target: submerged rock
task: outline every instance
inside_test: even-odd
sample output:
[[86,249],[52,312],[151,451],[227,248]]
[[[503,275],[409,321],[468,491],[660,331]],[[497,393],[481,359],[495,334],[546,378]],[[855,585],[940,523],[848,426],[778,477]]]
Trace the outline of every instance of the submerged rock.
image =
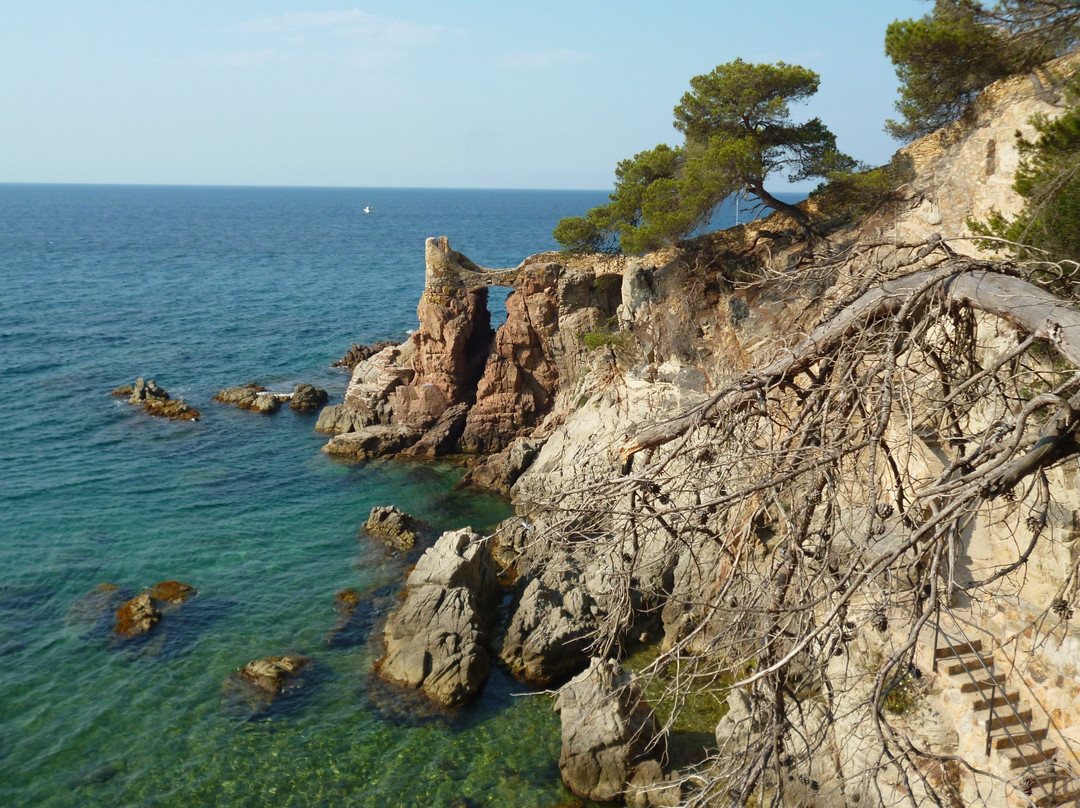
[[251,661],[228,677],[222,686],[224,710],[231,713],[243,712],[253,716],[258,716],[266,713],[284,698],[293,696],[302,691],[313,669],[312,659],[304,656],[294,655],[290,656],[275,656]]
[[376,667],[384,680],[420,690],[433,701],[446,708],[457,707],[474,698],[483,687],[489,672],[489,660],[485,649],[492,605],[498,585],[495,568],[481,536],[467,528],[445,533],[421,558],[408,579],[402,605],[389,616],[385,631],[386,654]]
[[371,511],[368,520],[363,524],[363,529],[371,535],[383,538],[391,545],[400,549],[407,550],[412,549],[419,536],[417,530],[418,526],[416,520],[410,515],[401,511],[395,506],[374,506]]
[[120,637],[134,637],[147,634],[157,626],[165,613],[181,605],[198,592],[194,587],[174,580],[168,580],[157,584],[149,590],[145,590],[121,605],[115,612],[114,634]]
[[68,611],[67,624],[77,629],[86,636],[99,633],[103,635],[112,630],[117,609],[126,601],[132,597],[133,593],[131,589],[122,589],[113,583],[103,583],[75,601]]
[[149,592],[142,592],[118,608],[115,613],[116,619],[114,629],[116,634],[125,637],[134,637],[148,633],[161,621],[162,614]]
[[154,380],[146,381],[141,377],[135,381],[134,386],[122,386],[112,391],[112,395],[120,397],[127,397],[128,403],[142,407],[148,414],[173,420],[197,420],[201,417],[199,411],[189,406],[181,399],[172,399],[168,392],[157,385]]

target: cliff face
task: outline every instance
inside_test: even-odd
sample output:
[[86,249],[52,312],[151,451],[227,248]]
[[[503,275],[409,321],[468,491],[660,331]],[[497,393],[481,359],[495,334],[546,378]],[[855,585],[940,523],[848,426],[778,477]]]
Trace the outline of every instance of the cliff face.
[[[1080,746],[1078,635],[1067,620],[1076,591],[1080,467],[1074,459],[1032,465],[1019,486],[1008,475],[1049,444],[1071,451],[1076,401],[1058,304],[1003,281],[966,236],[966,218],[1019,209],[1010,185],[1018,161],[1015,133],[1033,134],[1030,117],[1060,109],[1048,82],[1024,76],[987,89],[970,119],[900,150],[911,179],[890,201],[820,245],[806,245],[779,216],[642,257],[538,255],[507,271],[481,268],[437,238],[427,243],[427,278],[417,334],[357,367],[344,405],[319,422],[337,435],[327,449],[344,455],[476,453],[471,481],[508,490],[519,512],[492,537],[493,553],[517,578],[511,607],[493,649],[512,672],[529,681],[555,685],[587,667],[591,656],[617,656],[639,640],[659,646],[723,699],[733,679],[745,682],[728,703],[749,711],[744,722],[717,726],[716,758],[769,725],[788,740],[786,765],[833,797],[844,790],[888,803],[949,792],[958,801],[1002,805],[1019,789],[1008,757],[982,758],[984,714],[958,680],[930,675],[942,642],[928,616],[957,615],[999,659],[996,671],[1040,705],[1061,749]],[[886,696],[904,681],[917,693],[889,725],[935,755],[891,770],[880,761],[903,756],[879,727]],[[485,297],[488,286],[511,286],[507,321],[492,337]],[[1022,289],[1047,317],[1030,321],[1018,315],[1008,290]],[[1053,760],[1031,731],[1024,766]],[[942,764],[952,754],[979,763],[992,777]],[[795,714],[783,693],[796,693],[814,708]],[[683,696],[660,666],[650,675]],[[794,802],[831,805],[808,791]]]

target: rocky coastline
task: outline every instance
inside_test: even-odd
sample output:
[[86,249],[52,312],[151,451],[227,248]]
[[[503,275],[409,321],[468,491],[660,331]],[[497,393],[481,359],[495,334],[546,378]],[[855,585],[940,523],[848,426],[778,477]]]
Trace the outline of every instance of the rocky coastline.
[[[976,644],[926,645],[927,604],[940,586],[942,554],[918,556],[903,539],[936,517],[937,500],[918,513],[905,506],[906,491],[945,471],[964,474],[981,456],[950,460],[930,424],[933,405],[901,409],[947,373],[938,353],[970,331],[967,360],[974,367],[1001,367],[1038,337],[1075,361],[1080,349],[1065,327],[1080,326],[1080,315],[1032,292],[1050,315],[1028,322],[1013,310],[987,258],[965,232],[964,217],[1017,207],[1009,184],[1017,157],[1005,144],[1047,101],[1018,87],[985,91],[974,119],[902,150],[906,182],[866,216],[833,220],[812,243],[782,214],[642,256],[538,254],[509,269],[482,268],[440,237],[427,239],[418,329],[404,342],[349,350],[350,382],[340,405],[299,386],[288,398],[320,410],[314,429],[329,435],[323,451],[342,460],[453,458],[469,468],[464,483],[501,492],[512,501],[516,514],[484,534],[465,527],[420,542],[424,529],[391,504],[373,510],[362,530],[400,558],[416,559],[399,596],[374,606],[351,589],[337,592],[327,645],[359,643],[369,633],[379,647],[372,674],[386,687],[438,713],[468,710],[496,664],[528,686],[550,690],[563,727],[559,769],[567,787],[584,800],[673,807],[705,788],[743,804],[762,797],[793,805],[857,804],[865,794],[888,804],[949,792],[962,805],[985,781],[938,763],[981,749],[974,716],[995,703],[934,672],[942,650],[966,661]],[[1045,704],[1059,738],[1080,740],[1078,665],[1036,640],[1055,588],[1061,616],[1072,613],[1061,593],[1080,509],[1073,466],[1041,471],[1039,510],[985,513],[954,529],[963,564],[1008,567],[1018,523],[1037,537],[1048,525],[1069,540],[1030,548],[997,599],[963,604],[968,619],[994,627],[987,645],[1014,642],[1010,672]],[[250,661],[223,685],[224,701],[258,716],[303,686],[315,666],[309,657],[291,654]],[[1014,762],[1054,783],[1065,779],[1045,749],[1047,731],[1021,739],[1027,757],[994,759],[989,777],[1018,791]],[[882,760],[896,752],[893,731],[930,752],[918,784],[898,783]],[[116,611],[124,635],[149,632],[161,620],[163,598],[144,591]],[[215,400],[260,412],[275,410],[286,397],[249,385],[221,391]],[[970,496],[981,507],[1031,470],[1017,461]],[[876,433],[862,442],[843,433],[848,422],[874,421],[864,400],[880,394]],[[493,330],[487,300],[490,288],[509,288],[506,323]],[[837,463],[855,456],[886,469],[879,475],[840,477]],[[127,394],[133,403],[168,401],[142,379]],[[1052,444],[1065,427],[1049,418],[1030,446]],[[919,368],[896,347],[917,342],[930,358]],[[825,385],[840,355],[855,381]],[[821,448],[833,428],[850,442],[833,456]],[[913,336],[899,331],[929,312],[941,317]],[[832,408],[812,431],[798,430],[824,401]],[[1080,648],[1064,616],[1059,647]],[[879,323],[897,323],[897,331],[873,341]],[[987,416],[982,433],[1010,432]],[[776,458],[784,453],[807,461],[783,467]],[[929,304],[917,296],[944,285]],[[966,417],[985,416],[973,400]],[[750,790],[728,794],[728,781]]]
[[[826,244],[809,244],[782,214],[644,256],[539,254],[510,269],[485,269],[451,248],[447,237],[426,240],[426,284],[418,309],[420,327],[405,341],[357,358],[343,403],[324,408],[316,428],[331,435],[323,451],[356,462],[378,457],[457,457],[469,466],[466,482],[508,494],[518,513],[485,537],[467,530],[446,534],[422,557],[386,623],[379,675],[448,709],[460,709],[479,694],[489,665],[502,665],[524,683],[557,690],[564,737],[559,768],[568,787],[584,798],[640,805],[679,805],[701,775],[703,760],[723,761],[751,742],[763,699],[780,698],[754,684],[753,666],[745,671],[746,689],[729,687],[708,664],[724,633],[738,632],[740,591],[731,574],[735,563],[747,565],[746,584],[784,593],[788,563],[771,542],[790,503],[769,501],[765,492],[744,495],[738,512],[724,513],[723,463],[736,464],[716,437],[686,450],[688,436],[721,406],[750,413],[773,392],[761,382],[773,368],[793,368],[804,345],[826,345],[832,323],[857,316],[869,279],[891,260],[920,268],[935,249],[951,260],[963,249],[972,262],[982,257],[969,239],[941,249],[942,237],[963,237],[965,216],[1016,208],[1009,182],[1016,157],[1004,144],[1047,101],[1017,86],[986,92],[976,120],[902,150],[908,182],[867,217],[831,222]],[[851,711],[865,707],[866,684],[849,669],[857,659],[888,659],[905,640],[881,606],[848,596],[844,608],[874,617],[863,623],[848,618],[817,669],[785,646],[747,655],[762,667],[774,654],[796,692],[839,687]],[[833,725],[815,708],[796,716],[791,703],[774,708],[802,741],[790,741],[791,794],[836,794],[865,762],[837,748]],[[668,665],[686,665],[718,705],[690,729],[660,718],[665,696],[650,701],[643,688],[660,682],[687,698],[668,668],[642,664],[637,671],[621,666],[638,649],[649,649]],[[938,750],[963,742],[936,734],[943,713],[924,701],[924,724],[907,721],[904,730]],[[490,287],[510,288],[507,323],[493,331],[486,303]],[[793,376],[778,375],[778,389],[795,389],[782,417],[795,419],[803,400]],[[874,536],[889,537],[895,509],[880,506]],[[921,646],[907,664],[918,674],[931,667]],[[993,167],[981,158],[988,137],[998,143]],[[873,787],[899,795],[875,768]],[[1069,684],[1046,699],[1065,705]],[[847,729],[864,742],[867,729],[855,723]],[[973,777],[947,787],[975,788]],[[683,453],[664,454],[673,439]],[[897,259],[899,243],[915,245]]]

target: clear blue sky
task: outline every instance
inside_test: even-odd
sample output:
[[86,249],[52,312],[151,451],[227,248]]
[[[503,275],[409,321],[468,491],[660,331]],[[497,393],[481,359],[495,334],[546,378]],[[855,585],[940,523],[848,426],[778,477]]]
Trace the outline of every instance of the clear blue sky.
[[809,67],[821,74],[821,92],[808,104],[794,109],[799,118],[819,115],[838,136],[841,149],[869,163],[885,162],[898,145],[881,132],[895,97],[896,77],[882,50],[885,26],[894,19],[923,15],[930,4],[916,0],[756,0],[745,2],[602,0],[488,1],[230,0],[0,0],[0,182],[38,182],[610,189],[616,161],[661,143],[680,143],[671,115],[691,77],[738,57],[754,62],[784,61]]

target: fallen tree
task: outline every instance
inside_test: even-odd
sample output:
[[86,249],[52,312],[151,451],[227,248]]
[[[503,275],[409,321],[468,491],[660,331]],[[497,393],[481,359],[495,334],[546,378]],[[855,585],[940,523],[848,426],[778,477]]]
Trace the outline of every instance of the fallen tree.
[[[633,431],[620,448],[622,471],[539,505],[549,516],[544,541],[611,559],[610,582],[616,589],[592,647],[597,655],[617,655],[644,620],[662,611],[664,651],[640,673],[667,706],[669,730],[702,692],[746,698],[747,708],[703,762],[683,771],[684,805],[809,804],[1002,804],[1003,794],[1034,801],[1045,782],[1064,789],[1073,770],[1047,756],[1010,773],[964,751],[965,739],[944,740],[894,707],[899,694],[919,691],[922,659],[933,658],[942,613],[1019,595],[1032,555],[1058,553],[1052,509],[1065,489],[1054,468],[1080,452],[1080,309],[1033,283],[1031,268],[960,257],[939,240],[916,245],[873,245],[831,261],[852,277],[864,277],[806,336],[780,355],[721,384],[710,398],[678,415]],[[1065,628],[1078,592],[1077,558],[1066,551],[1055,596],[1031,624],[1037,638]],[[675,557],[670,581],[649,585],[645,563],[661,545]],[[973,547],[990,535],[996,548],[989,559],[975,559]]]

